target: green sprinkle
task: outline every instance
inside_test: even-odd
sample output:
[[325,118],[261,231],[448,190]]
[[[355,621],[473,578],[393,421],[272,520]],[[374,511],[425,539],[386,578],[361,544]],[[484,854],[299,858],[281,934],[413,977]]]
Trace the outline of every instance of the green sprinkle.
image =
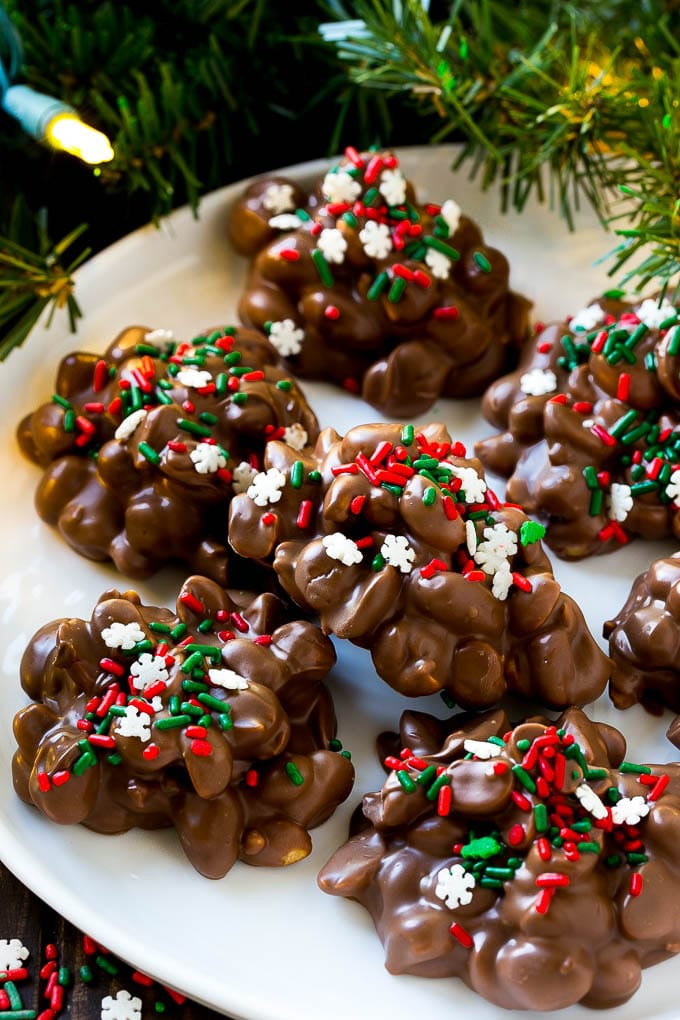
[[468,844],[464,845],[461,850],[461,856],[465,859],[486,860],[500,853],[503,848],[501,844],[493,837],[488,836],[471,840]]
[[491,736],[487,738],[487,742],[492,743],[503,748],[507,746],[505,742],[502,738],[495,736]]
[[358,228],[359,222],[355,215],[347,210],[341,217],[348,225],[354,229]]
[[447,708],[452,709],[455,707],[456,703],[450,693],[446,690],[442,690],[440,693],[440,697],[442,701],[443,701]]
[[189,702],[184,701],[180,703],[180,708],[182,713],[190,715],[193,719],[203,714],[203,710],[197,706],[194,705]]
[[397,303],[403,295],[407,281],[402,277],[395,277],[391,285],[388,295],[388,300],[392,303]]
[[97,764],[97,756],[91,751],[82,753],[71,768],[74,775],[79,776],[83,774],[88,768]]
[[377,572],[383,569],[385,565],[385,560],[381,553],[378,553],[372,560],[371,567],[374,572]]
[[331,738],[328,743],[328,749],[332,751],[338,751],[342,750],[343,745],[339,739],[335,738]]
[[312,251],[311,256],[317,270],[319,276],[323,284],[328,287],[332,287],[335,281],[328,263],[322,251],[318,247]]
[[374,187],[370,187],[365,193],[363,199],[365,205],[370,205],[375,199],[379,197],[379,192],[378,188]]
[[431,506],[434,504],[436,497],[436,490],[433,486],[429,486],[423,494],[422,501],[425,506]]
[[170,711],[172,715],[176,715],[180,710],[180,699],[178,695],[171,695],[169,699],[168,706]]
[[71,975],[70,971],[68,967],[63,966],[58,969],[58,977],[57,982],[60,986],[65,987],[69,984],[71,979]]
[[367,293],[367,300],[376,301],[389,282],[388,272],[384,271],[377,275]]
[[642,482],[638,482],[631,486],[631,494],[636,495],[640,495],[657,490],[659,486],[658,482],[650,479]]
[[440,789],[444,786],[450,785],[451,781],[451,776],[446,772],[444,772],[436,778],[427,791],[426,796],[429,801],[434,802],[438,797]]
[[605,858],[605,864],[608,868],[612,869],[618,867],[622,863],[622,859],[619,854],[613,854]]
[[439,238],[432,236],[427,236],[422,239],[426,247],[431,248],[445,255],[452,260],[456,261],[460,259],[460,253],[454,248],[443,241]]
[[649,331],[649,327],[643,322],[641,322],[625,342],[625,346],[630,349],[637,345],[637,344],[645,335]]
[[233,366],[238,364],[241,360],[242,356],[240,351],[232,351],[224,356],[223,361],[228,366]]
[[[191,693],[204,693],[208,691],[208,686],[206,683],[195,680],[186,679],[182,681],[182,690]],[[204,676],[202,670],[199,675]]]
[[403,769],[399,769],[396,773],[399,782],[406,793],[411,793],[415,792],[417,788],[415,783],[408,773]]
[[154,1003],[154,1009],[156,1013],[161,1014],[165,1013],[166,1007],[164,1003],[157,999]]
[[594,853],[599,854],[600,848],[598,844],[594,842],[588,841],[580,841],[576,844],[579,852],[584,853]]
[[616,804],[620,798],[619,792],[616,787],[611,787],[607,790],[606,795],[607,799],[610,804]]
[[514,878],[515,870],[511,867],[500,867],[488,866],[485,871],[485,876],[491,879],[510,880]]
[[314,470],[309,472],[308,477],[308,481],[316,483],[320,482],[322,478],[321,474],[318,470]]
[[64,416],[63,427],[65,432],[72,433],[75,429],[75,412],[70,409],[66,411]]
[[527,751],[531,746],[531,741],[525,738],[517,741],[517,748],[521,751]]
[[119,968],[108,958],[102,954],[98,954],[95,958],[95,961],[100,968],[110,975],[114,976],[118,974]]
[[579,833],[586,833],[591,831],[592,827],[592,823],[587,819],[582,820],[577,822],[571,823],[569,827],[573,830]]
[[[21,1010],[23,1005],[21,997],[13,981],[6,981],[3,987],[9,999],[11,1010]],[[1,1014],[6,1018],[7,1013]],[[8,1014],[12,1016],[17,1014]]]
[[625,293],[625,290],[618,288],[614,288],[604,292],[603,295],[606,299],[607,298],[614,300],[618,300],[624,297]]
[[213,629],[214,625],[214,621],[212,619],[208,618],[202,621],[198,626],[199,632],[204,633],[208,633]]
[[94,978],[93,972],[89,966],[86,964],[80,967],[79,971],[79,975],[82,981],[86,983],[90,983]]
[[233,722],[230,716],[226,713],[221,713],[218,717],[218,723],[220,727],[223,731],[227,731],[233,729]]
[[294,785],[299,786],[304,783],[304,779],[294,762],[290,761],[285,764],[285,771],[288,777]]
[[121,764],[122,760],[122,755],[116,752],[106,756],[106,761],[110,764],[114,766]]
[[181,418],[176,420],[179,428],[192,434],[203,437],[209,437],[213,433],[209,427],[195,423],[183,418]]
[[604,495],[601,489],[598,488],[591,493],[589,508],[589,516],[598,516],[602,509]]
[[155,728],[162,731],[183,727],[192,723],[191,715],[185,714],[178,714],[159,720],[154,723]]
[[482,887],[489,888],[502,888],[504,883],[500,880],[494,878],[488,877],[485,875],[480,879],[478,884]]
[[149,444],[144,441],[141,441],[138,446],[139,452],[150,462],[155,465],[159,464],[161,460],[160,456]]
[[591,769],[587,769],[584,774],[586,780],[594,780],[606,778],[608,774],[606,770],[602,768],[593,768]]
[[197,700],[203,705],[218,712],[230,712],[231,706],[227,703],[204,691],[200,693],[199,692]]
[[517,765],[512,768],[513,773],[519,781],[529,792],[534,793],[536,792],[536,785],[533,779],[527,771],[521,766],[521,765]]
[[546,528],[537,522],[528,520],[523,523],[520,529],[520,541],[522,546],[526,546],[542,539],[546,532]]
[[626,761],[622,761],[619,767],[619,772],[630,774],[651,774],[651,767]]
[[626,858],[629,864],[642,864],[648,862],[648,856],[643,853],[634,852],[636,853],[627,853]]
[[546,805],[541,803],[534,806],[534,813],[535,823],[537,831],[542,832],[546,831],[549,827],[549,823]]
[[207,412],[202,412],[199,416],[199,421],[203,422],[209,425],[215,425],[218,421],[218,417],[212,413],[205,411]]
[[675,328],[669,341],[668,348],[668,354],[672,356],[677,356],[680,351],[680,328]]
[[492,271],[492,267],[487,257],[481,252],[473,252],[473,260],[481,271],[487,274]]
[[113,717],[122,717],[126,715],[126,709],[121,705],[113,705],[107,714]]
[[348,750],[342,750],[340,753],[341,755],[349,760],[351,760],[351,752]]
[[193,645],[188,646],[192,652],[198,652],[202,655],[210,658],[214,665],[218,665],[221,661],[221,649],[213,645],[191,644]]
[[401,434],[401,443],[406,446],[412,445],[414,441],[415,431],[413,425],[409,424],[403,427]]
[[287,392],[291,390],[292,386],[291,380],[286,379],[282,379],[284,380],[280,380],[276,383],[276,387],[281,390]]
[[202,656],[200,652],[196,651],[192,651],[192,653],[185,659],[180,668],[184,673],[188,673],[195,668],[202,665]]
[[302,208],[297,208],[295,212],[299,219],[305,222],[309,222],[311,220],[311,216],[309,214],[306,210]]
[[207,713],[197,718],[197,724],[206,728],[210,727],[212,724],[212,717],[210,713]]
[[295,461],[291,469],[290,479],[291,485],[294,489],[301,489],[303,482],[304,465],[302,461],[299,460]]
[[248,398],[248,394],[241,392],[237,392],[232,396],[232,400],[236,405],[241,406],[245,405]]
[[231,369],[230,374],[238,378],[250,372],[254,371],[253,366],[239,366]]
[[71,410],[71,403],[65,398],[56,393],[52,395],[52,402],[56,403],[66,410]]
[[[3,1011],[0,1016],[4,1020],[35,1020],[37,1014],[35,1010],[29,1009],[15,1009],[8,1011]],[[24,1005],[19,998],[19,1006]],[[6,984],[4,988],[8,988]]]
[[615,422],[613,426],[609,430],[610,434],[616,438],[620,438],[630,427],[637,420],[637,411],[631,409]]
[[187,630],[187,625],[180,621],[170,632],[171,636],[174,641],[178,641],[180,639],[186,634]]
[[583,474],[587,487],[592,490],[599,489],[599,482],[597,478],[597,473],[595,469],[591,464],[583,469]]
[[418,775],[416,781],[419,786],[429,786],[431,782],[436,776],[437,768],[433,765],[429,765]]
[[153,632],[158,633],[169,634],[171,629],[168,625],[160,622],[152,621],[148,625]]

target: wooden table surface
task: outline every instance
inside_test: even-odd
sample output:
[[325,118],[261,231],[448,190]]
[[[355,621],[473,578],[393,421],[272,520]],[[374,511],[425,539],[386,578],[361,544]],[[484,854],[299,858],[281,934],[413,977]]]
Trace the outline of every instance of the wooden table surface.
[[[104,957],[109,966],[114,965],[118,971],[117,975],[108,974],[96,961],[98,954],[86,955],[81,933],[22,885],[4,866],[0,863],[0,940],[18,938],[31,953],[24,965],[29,973],[28,978],[14,984],[21,997],[23,1010],[37,1010],[37,1016],[50,1005],[43,996],[46,981],[39,979],[39,971],[45,960],[45,947],[51,943],[57,947],[59,967],[69,967],[71,977],[65,991],[63,1008],[57,1013],[45,1016],[44,1020],[55,1020],[69,1016],[73,1020],[100,1020],[102,1012],[102,999],[110,995],[114,997],[120,989],[127,989],[131,995],[142,998],[142,1020],[165,1017],[169,1020],[218,1020],[218,1013],[188,1001],[178,1005],[161,986],[144,987],[132,980],[133,969],[112,956]],[[90,966],[94,979],[88,984],[79,976],[82,965]],[[0,1004],[0,1020],[8,1006]]]

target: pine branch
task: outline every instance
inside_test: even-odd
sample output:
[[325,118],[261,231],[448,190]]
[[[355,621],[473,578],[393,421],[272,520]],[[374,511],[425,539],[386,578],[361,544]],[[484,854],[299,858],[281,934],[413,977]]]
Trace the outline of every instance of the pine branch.
[[[51,245],[43,216],[38,223],[34,246],[25,246],[0,235],[0,361],[5,360],[14,348],[21,345],[45,311],[49,309],[48,326],[56,310],[66,308],[72,332],[81,313],[73,292],[74,286],[73,273],[90,253],[89,249],[82,250],[66,264],[62,264],[63,258],[85,231],[85,225],[78,227],[56,245]],[[13,233],[25,232],[28,227],[26,220],[27,212],[20,201],[14,204],[11,216],[11,228]]]
[[[622,240],[615,254],[614,273],[636,255],[643,260],[626,273],[627,282],[667,284],[679,271],[679,213],[680,155],[677,98],[680,93],[680,49],[672,29],[672,9],[651,0],[641,5],[628,0],[584,1],[577,7],[562,0],[525,2],[511,8],[500,0],[455,0],[446,18],[432,19],[423,0],[357,0],[350,6],[333,3],[335,18],[352,17],[344,33],[339,25],[324,26],[325,36],[335,42],[339,56],[349,63],[349,77],[364,88],[399,95],[436,111],[442,122],[434,140],[463,135],[463,150],[458,164],[468,161],[485,188],[500,179],[503,205],[522,209],[531,196],[557,206],[570,227],[574,212],[585,199],[605,222],[618,226],[620,186],[633,204],[633,227],[617,229]],[[618,48],[611,52],[604,43],[613,37]]]

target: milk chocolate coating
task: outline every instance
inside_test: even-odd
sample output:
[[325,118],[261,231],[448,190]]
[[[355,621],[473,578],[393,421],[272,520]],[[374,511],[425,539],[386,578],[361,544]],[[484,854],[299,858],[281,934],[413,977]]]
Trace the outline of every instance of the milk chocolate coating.
[[[610,682],[610,696],[618,708],[624,709],[641,702],[655,711],[662,704],[680,713],[680,552],[654,561],[646,572],[639,575],[634,581],[625,604],[614,619],[607,621],[604,626],[604,636],[608,638],[611,659],[613,664]],[[676,720],[672,727],[677,734],[678,728]]]
[[[148,343],[146,327],[130,327],[122,332],[103,355],[79,352],[65,356],[57,373],[55,399],[38,407],[19,424],[18,439],[24,453],[45,470],[35,497],[40,518],[57,527],[64,538],[79,554],[95,560],[112,559],[117,569],[129,577],[146,577],[168,561],[178,561],[226,585],[229,552],[226,543],[227,507],[234,491],[245,485],[239,464],[258,463],[267,439],[290,428],[307,443],[319,434],[316,419],[299,388],[281,370],[277,353],[264,337],[248,329],[225,327],[181,345],[172,342]],[[206,464],[193,462],[212,443],[218,444],[219,460]],[[115,434],[137,410],[143,419],[127,437]]]
[[[142,604],[136,592],[104,592],[89,620],[61,619],[42,627],[32,639],[21,661],[21,684],[34,702],[16,715],[13,727],[18,746],[13,761],[14,788],[19,796],[59,824],[81,823],[102,834],[174,826],[188,858],[201,875],[222,878],[238,858],[252,865],[282,866],[306,857],[312,848],[308,830],[322,823],[350,793],[354,769],[346,756],[328,748],[337,731],[331,696],[322,681],[336,660],[332,645],[313,624],[285,618],[283,603],[271,593],[249,598],[244,608],[208,578],[193,576],[184,583],[175,611]],[[137,631],[122,647],[111,647],[118,624]],[[118,693],[112,710],[106,710],[114,692]],[[214,622],[207,632],[204,621]]]
[[[596,300],[603,312],[602,321],[592,329],[575,330],[573,321],[548,325],[523,350],[518,370],[492,384],[483,399],[483,413],[502,432],[478,443],[474,449],[487,468],[508,477],[507,498],[519,502],[547,526],[546,542],[561,558],[574,559],[611,552],[637,535],[650,540],[680,535],[680,516],[675,500],[675,485],[668,485],[680,459],[679,354],[675,353],[677,312],[672,308],[655,317],[652,300],[629,303],[607,297]],[[664,328],[648,328],[637,313],[650,323],[664,318]]]
[[[490,707],[508,690],[559,708],[591,701],[603,691],[610,665],[595,643],[576,604],[561,591],[539,540],[543,529],[515,507],[500,503],[486,485],[479,460],[466,459],[464,445],[454,443],[443,425],[429,424],[409,440],[403,438],[409,428],[398,424],[369,424],[352,428],[343,439],[332,429],[323,430],[314,449],[298,454],[278,441],[267,444],[264,467],[280,479],[276,502],[258,504],[256,488],[234,498],[230,510],[229,541],[239,555],[273,563],[284,590],[304,609],[318,614],[323,630],[370,649],[377,674],[401,693],[416,697],[444,689],[464,707]],[[492,563],[494,544],[509,550]],[[337,558],[339,546],[350,562]],[[472,539],[479,547],[471,556]]]
[[[439,396],[462,397],[475,395],[516,361],[517,347],[526,337],[529,302],[508,289],[509,267],[503,253],[486,245],[477,224],[457,212],[446,221],[435,206],[416,201],[412,183],[404,182],[404,200],[389,206],[379,189],[386,188],[382,174],[402,176],[395,155],[386,152],[361,154],[358,168],[345,158],[336,167],[344,183],[356,192],[349,202],[337,201],[328,175],[308,192],[286,178],[266,178],[251,185],[230,211],[229,236],[236,250],[252,259],[249,280],[238,309],[243,323],[260,329],[288,320],[305,333],[299,352],[281,348],[293,372],[302,377],[329,379],[360,395],[388,416],[416,415],[426,411]],[[325,255],[328,232],[333,231],[340,250]],[[290,189],[279,205],[274,198],[280,189]],[[384,233],[381,242],[366,233],[367,229]],[[325,260],[325,270],[314,263],[321,255]],[[354,184],[345,171],[356,173]],[[285,218],[277,221],[278,209]]]
[[[458,715],[445,722],[419,712],[403,713],[400,736],[381,743],[394,756],[405,746],[404,756],[387,762],[402,769],[403,785],[392,770],[381,791],[366,795],[349,840],[322,869],[318,882],[325,892],[359,901],[370,913],[385,948],[387,969],[394,974],[459,978],[494,1005],[512,1009],[553,1010],[577,1003],[602,1009],[624,1003],[638,988],[641,970],[676,953],[680,947],[680,764],[654,765],[628,772],[623,735],[608,725],[591,722],[581,710],[571,707],[554,724],[532,717],[512,730],[503,711],[477,716]],[[449,778],[450,802],[437,791],[437,773]]]

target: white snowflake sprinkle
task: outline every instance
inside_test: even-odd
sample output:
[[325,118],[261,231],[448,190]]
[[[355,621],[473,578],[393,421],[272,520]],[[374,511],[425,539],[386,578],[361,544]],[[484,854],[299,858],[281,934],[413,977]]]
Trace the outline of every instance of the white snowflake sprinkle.
[[387,534],[381,547],[380,552],[388,564],[398,569],[403,573],[410,573],[412,568],[415,557],[415,551],[404,536],[399,535]]
[[268,504],[277,503],[281,498],[282,490],[285,485],[286,479],[285,475],[277,468],[271,468],[264,472],[257,472],[247,490],[247,495],[254,501],[257,506],[263,507]]
[[295,423],[284,428],[283,441],[289,446],[297,452],[301,451],[308,442],[308,433],[300,423]]
[[137,691],[142,691],[159,680],[165,682],[169,679],[164,657],[146,652],[130,665],[131,682]]
[[474,522],[471,520],[466,520],[466,542],[469,553],[471,557],[474,557],[476,552],[478,543],[477,538],[477,534]]
[[355,542],[340,532],[337,532],[323,537],[322,542],[327,555],[331,558],[339,561],[348,566],[362,562],[362,553]]
[[200,474],[210,474],[226,467],[227,461],[223,453],[217,445],[204,442],[199,442],[195,448],[190,452],[190,458],[195,467],[195,470]]
[[270,327],[269,336],[269,340],[283,358],[300,353],[305,334],[301,328],[297,327],[294,321],[287,317],[286,319],[272,322]]
[[258,471],[247,462],[241,461],[234,469],[232,473],[232,484],[234,492],[238,494],[247,491]]
[[450,235],[454,234],[458,228],[462,212],[461,207],[452,199],[448,199],[443,204],[441,208],[441,215],[449,228]]
[[393,206],[401,205],[405,201],[406,195],[406,187],[407,183],[402,173],[399,169],[386,169],[381,174],[378,189],[385,199],[388,205]]
[[127,439],[135,432],[138,427],[147,416],[147,412],[143,407],[128,415],[120,424],[117,428],[114,434],[115,439],[121,441]]
[[209,371],[198,369],[194,367],[186,367],[177,372],[176,380],[182,385],[188,388],[193,388],[200,389],[212,382],[212,375]]
[[249,686],[249,680],[230,669],[224,668],[222,669],[209,669],[209,673],[210,683],[214,686],[218,686],[228,690],[237,691],[246,690]]
[[491,742],[472,739],[466,739],[464,742],[464,748],[467,752],[472,753],[481,759],[486,760],[497,757],[502,753],[503,749],[502,747]]
[[347,242],[341,231],[335,228],[325,228],[320,233],[317,240],[317,245],[328,262],[339,264],[343,263],[345,258],[345,253],[347,249]]
[[484,540],[479,543],[474,558],[486,573],[492,574],[501,569],[504,564],[507,568],[507,560],[517,553],[517,535],[508,529],[505,524],[499,523],[490,527],[486,527],[483,532]]
[[606,317],[606,313],[599,304],[594,303],[578,311],[569,321],[569,327],[572,332],[587,332],[602,324]]
[[675,502],[680,498],[680,469],[676,469],[670,476],[670,478],[665,490],[668,497]]
[[138,996],[133,997],[127,990],[122,989],[117,992],[115,999],[110,995],[103,998],[101,1002],[101,1020],[141,1020],[142,1014],[142,1001]]
[[20,939],[13,938],[10,940],[4,939],[0,940],[0,971],[14,970],[22,967],[24,962],[29,956],[29,951],[23,944]]
[[299,229],[301,225],[301,219],[295,214],[287,213],[283,213],[272,217],[268,221],[268,225],[273,228],[283,231],[287,231]]
[[476,881],[474,875],[466,871],[461,864],[456,863],[450,867],[440,870],[437,877],[437,883],[435,889],[435,895],[444,902],[449,909],[454,909],[459,906],[469,904],[473,897],[472,891],[476,885]]
[[392,249],[392,241],[389,228],[386,224],[378,223],[373,220],[368,220],[359,234],[359,238],[363,246],[365,254],[371,258],[382,259],[386,257]]
[[347,171],[339,170],[336,172],[330,172],[326,174],[322,184],[322,191],[324,199],[332,203],[337,203],[352,202],[358,197],[362,190],[360,183],[353,178]]
[[[473,468],[453,465],[450,465],[451,473],[453,477],[461,480],[461,488],[465,494],[466,502],[471,503],[480,503],[484,501],[484,494],[487,489],[486,483]],[[443,462],[448,466],[448,462]]]
[[540,396],[554,392],[557,388],[557,378],[554,372],[550,369],[533,368],[528,372],[524,373],[520,378],[520,389],[525,393],[529,395]]
[[434,276],[439,279],[447,279],[449,275],[451,267],[451,261],[447,256],[440,252],[429,247],[425,255],[425,261]]
[[629,485],[620,483],[612,483],[608,499],[608,514],[609,518],[618,522],[624,522],[633,506],[633,499],[631,489]]
[[130,650],[139,642],[144,640],[145,634],[137,622],[124,623],[115,621],[101,631],[101,636],[108,648],[120,648],[124,650]]
[[262,197],[262,203],[264,208],[276,215],[288,212],[296,207],[293,198],[293,188],[290,184],[273,182],[265,190]]
[[511,586],[513,582],[512,573],[508,564],[505,562],[493,573],[492,589],[491,587],[492,595],[500,601],[506,600]]
[[146,333],[144,336],[144,341],[155,346],[161,347],[168,343],[173,341],[174,337],[173,331],[168,329],[156,329]]
[[650,807],[646,800],[641,796],[638,795],[631,798],[623,797],[612,807],[612,818],[615,824],[620,824],[637,825],[643,818],[649,814]]
[[128,705],[125,709],[125,716],[120,716],[116,718],[116,731],[120,736],[127,737],[136,738],[143,742],[147,742],[150,738],[150,728],[151,718],[148,713],[140,711],[133,705]]
[[677,311],[674,305],[665,298],[660,307],[656,298],[648,298],[642,302],[640,306],[636,309],[636,315],[641,321],[651,329],[658,329],[664,321],[677,315]]
[[606,807],[596,793],[585,782],[576,787],[574,792],[582,807],[596,819],[602,819],[608,817],[608,812]]

